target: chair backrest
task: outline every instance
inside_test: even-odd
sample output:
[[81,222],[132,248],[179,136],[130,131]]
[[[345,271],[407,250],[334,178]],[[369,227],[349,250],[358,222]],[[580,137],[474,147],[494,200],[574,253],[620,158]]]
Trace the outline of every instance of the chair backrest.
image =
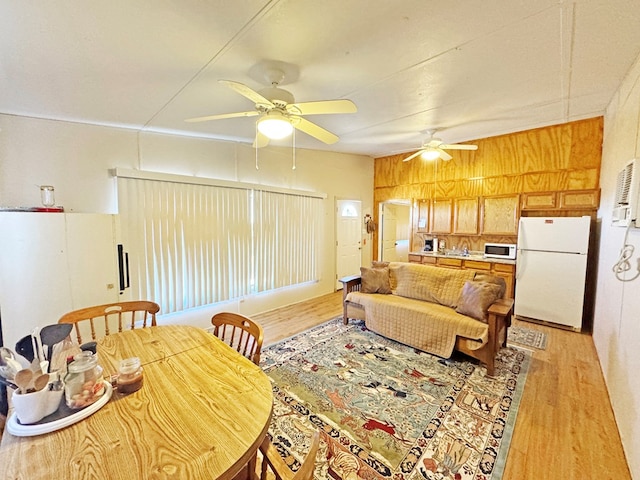
[[261,326],[245,316],[237,313],[227,312],[221,312],[212,317],[211,322],[214,327],[213,333],[219,338],[241,354],[251,360],[259,366],[261,349],[263,341],[263,331]]
[[316,455],[319,448],[320,434],[317,430],[312,437],[310,449],[301,466],[295,473],[290,469],[268,437],[267,435],[261,444],[260,449],[263,457],[260,480],[266,480],[268,477],[268,467],[270,467],[273,474],[277,480],[312,480],[314,474]]
[[121,332],[125,329],[132,329],[139,327],[156,326],[156,315],[160,309],[158,304],[148,301],[130,301],[93,306],[66,313],[59,319],[57,323],[73,323],[79,345],[89,340],[88,335],[94,341],[112,333]]

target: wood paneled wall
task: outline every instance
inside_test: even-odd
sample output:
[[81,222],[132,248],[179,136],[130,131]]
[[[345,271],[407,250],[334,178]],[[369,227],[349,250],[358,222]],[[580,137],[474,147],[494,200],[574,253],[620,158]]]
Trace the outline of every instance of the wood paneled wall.
[[[452,199],[538,192],[560,192],[574,190],[597,190],[599,186],[603,133],[603,116],[585,120],[471,141],[479,148],[474,151],[449,150],[453,158],[449,161],[427,161],[417,158],[407,162],[401,161],[411,153],[375,158],[374,171],[374,218],[377,222],[378,203],[393,199],[406,199],[414,201],[436,199]],[[462,240],[472,249],[477,249],[485,240],[497,241],[476,236],[465,239],[454,239],[460,246]],[[376,234],[373,243],[377,245]],[[507,241],[516,239],[503,238]]]

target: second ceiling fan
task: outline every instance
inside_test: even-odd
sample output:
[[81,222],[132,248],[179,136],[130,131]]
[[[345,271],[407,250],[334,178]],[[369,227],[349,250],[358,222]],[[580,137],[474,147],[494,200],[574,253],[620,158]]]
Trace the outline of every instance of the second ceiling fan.
[[291,134],[294,128],[303,132],[327,144],[334,144],[340,139],[336,135],[303,117],[307,115],[355,113],[358,109],[352,101],[345,99],[317,101],[296,103],[293,95],[278,86],[284,78],[283,70],[276,68],[266,68],[264,74],[271,86],[257,91],[241,83],[227,80],[219,80],[219,82],[252,101],[255,105],[255,110],[213,115],[188,119],[187,122],[199,122],[240,117],[260,116],[257,121],[256,137],[254,143],[254,147],[259,148],[268,145],[270,140],[283,138]]
[[426,131],[428,137],[423,143],[421,149],[417,151],[403,160],[405,162],[409,161],[418,156],[422,156],[428,160],[434,160],[438,158],[447,161],[452,159],[452,156],[444,150],[477,150],[477,145],[465,144],[444,144],[441,139],[433,137],[436,131],[434,128]]

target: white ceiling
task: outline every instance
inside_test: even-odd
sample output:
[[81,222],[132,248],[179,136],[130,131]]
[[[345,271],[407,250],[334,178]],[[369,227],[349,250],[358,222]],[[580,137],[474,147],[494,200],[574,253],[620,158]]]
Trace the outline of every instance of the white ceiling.
[[340,137],[340,142],[328,146],[300,132],[295,138],[298,147],[380,156],[421,146],[427,129],[435,128],[447,144],[601,115],[627,71],[640,53],[640,3],[636,0],[201,0],[1,0],[0,5],[0,113],[208,137],[252,143],[255,130],[255,117],[226,119],[202,123],[184,123],[186,118],[254,109],[250,101],[217,82],[220,78],[240,82],[256,90],[265,87],[251,68],[268,59],[296,65],[300,75],[283,86],[300,102],[342,98],[352,99],[359,113],[307,117]]

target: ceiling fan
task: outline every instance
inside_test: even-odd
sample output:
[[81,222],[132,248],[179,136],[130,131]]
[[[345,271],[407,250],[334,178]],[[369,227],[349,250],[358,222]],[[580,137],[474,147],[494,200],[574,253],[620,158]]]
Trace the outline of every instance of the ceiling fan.
[[284,78],[284,71],[278,68],[266,68],[264,75],[271,86],[258,91],[238,82],[227,80],[219,80],[219,82],[252,101],[255,105],[255,110],[215,115],[187,119],[186,122],[199,122],[240,117],[260,116],[256,123],[257,128],[254,147],[259,148],[268,145],[270,139],[281,139],[291,134],[294,128],[303,132],[327,144],[334,144],[340,139],[334,134],[303,117],[308,115],[354,113],[358,109],[352,101],[345,99],[317,101],[296,103],[293,95],[288,91],[283,89],[278,86]]
[[440,158],[446,161],[450,160],[452,156],[444,150],[477,150],[477,145],[463,144],[444,144],[441,139],[433,137],[436,131],[434,128],[426,131],[428,137],[423,143],[421,149],[411,155],[403,160],[405,162],[409,161],[418,156],[421,156],[428,160],[433,160]]

